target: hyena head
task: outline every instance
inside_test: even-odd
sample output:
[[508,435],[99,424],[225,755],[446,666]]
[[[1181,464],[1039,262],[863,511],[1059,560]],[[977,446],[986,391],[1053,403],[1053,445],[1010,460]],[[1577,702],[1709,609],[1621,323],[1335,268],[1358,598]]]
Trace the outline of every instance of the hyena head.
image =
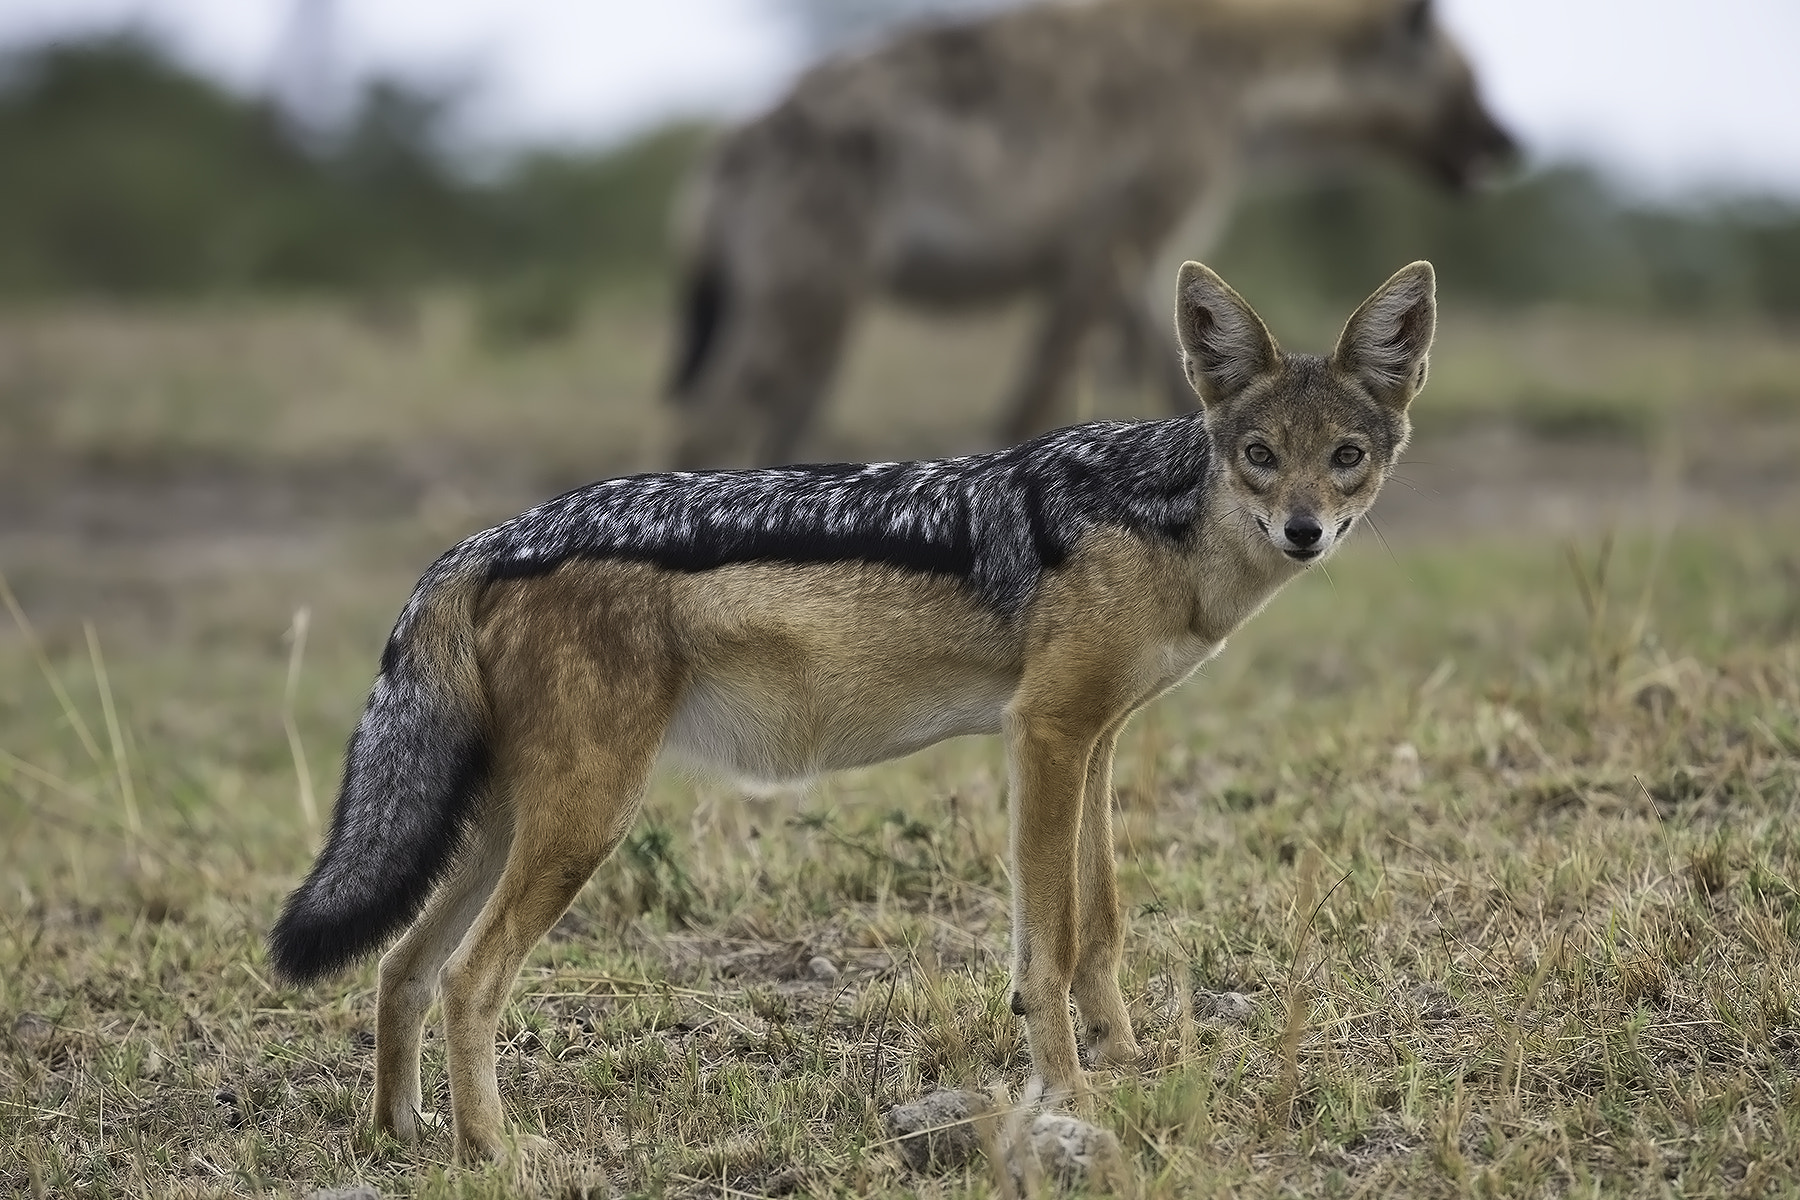
[[1290,140],[1318,147],[1363,146],[1408,164],[1451,190],[1463,191],[1517,157],[1518,145],[1483,104],[1474,74],[1461,51],[1438,20],[1433,0],[1365,0],[1338,8],[1326,34],[1331,48],[1320,74],[1312,74],[1302,83],[1275,87],[1265,101],[1265,126],[1279,141]]
[[1185,264],[1179,276],[1176,321],[1186,372],[1203,403],[1205,420],[1220,467],[1212,500],[1255,553],[1306,564],[1322,561],[1369,508],[1409,437],[1408,406],[1424,383],[1435,326],[1434,271],[1421,260],[1401,269],[1355,310],[1330,357],[1283,352],[1250,306],[1214,272],[1195,261]]

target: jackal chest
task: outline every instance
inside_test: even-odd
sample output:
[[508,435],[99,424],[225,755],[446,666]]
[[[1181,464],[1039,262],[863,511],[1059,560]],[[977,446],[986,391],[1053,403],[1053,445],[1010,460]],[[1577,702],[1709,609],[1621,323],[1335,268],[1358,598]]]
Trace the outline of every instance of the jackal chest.
[[1153,644],[1145,649],[1138,666],[1139,691],[1153,695],[1159,694],[1181,684],[1202,665],[1221,651],[1225,644],[1222,639],[1212,640],[1193,635],[1185,635]]

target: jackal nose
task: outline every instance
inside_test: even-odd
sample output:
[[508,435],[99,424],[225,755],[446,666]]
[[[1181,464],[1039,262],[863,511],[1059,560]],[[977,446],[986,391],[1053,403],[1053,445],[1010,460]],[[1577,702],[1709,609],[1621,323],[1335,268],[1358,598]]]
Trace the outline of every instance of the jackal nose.
[[1311,547],[1318,543],[1322,535],[1322,527],[1316,518],[1309,514],[1296,514],[1288,519],[1283,528],[1286,538],[1296,546],[1304,548]]

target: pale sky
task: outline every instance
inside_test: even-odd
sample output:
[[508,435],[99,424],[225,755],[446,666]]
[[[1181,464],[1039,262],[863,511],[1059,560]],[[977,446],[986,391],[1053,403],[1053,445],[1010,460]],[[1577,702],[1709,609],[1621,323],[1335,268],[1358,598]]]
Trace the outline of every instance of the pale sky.
[[[1446,21],[1461,36],[1483,78],[1492,106],[1539,156],[1584,156],[1643,186],[1672,193],[1746,187],[1800,196],[1800,0],[1441,0]],[[326,0],[331,19],[334,70],[345,80],[381,71],[469,86],[464,132],[490,146],[517,140],[605,144],[670,116],[742,114],[770,101],[801,64],[806,51],[775,0]],[[0,0],[0,45],[135,24],[161,33],[184,59],[244,90],[267,89],[294,21],[296,0]]]

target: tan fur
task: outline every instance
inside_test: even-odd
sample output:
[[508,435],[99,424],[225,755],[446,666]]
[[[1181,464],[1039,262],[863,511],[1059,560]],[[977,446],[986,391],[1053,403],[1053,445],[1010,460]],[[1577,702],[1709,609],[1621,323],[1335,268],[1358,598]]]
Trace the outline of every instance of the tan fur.
[[1268,157],[1314,165],[1364,150],[1390,155],[1458,187],[1510,152],[1510,141],[1481,104],[1470,69],[1422,0],[1102,0],[1087,4],[1039,4],[943,28],[907,33],[868,53],[834,59],[810,71],[770,113],[725,135],[689,183],[679,217],[689,274],[688,340],[671,394],[679,413],[674,460],[680,468],[794,460],[824,396],[859,305],[875,293],[945,312],[1028,294],[1043,298],[1043,315],[1004,408],[1000,439],[1013,442],[1054,424],[1089,330],[1110,320],[1162,371],[1161,384],[1175,410],[1193,406],[1159,311],[1147,303],[1146,276],[1185,218],[1190,253],[1221,226],[1246,165]]
[[[1182,274],[1180,331],[1223,454],[1248,435],[1270,440],[1296,461],[1272,487],[1232,469],[1215,472],[1206,521],[1185,544],[1102,529],[1087,535],[1016,620],[996,616],[955,581],[862,563],[741,565],[685,574],[618,560],[569,561],[549,574],[488,583],[469,617],[495,758],[490,790],[459,862],[426,911],[382,960],[375,1115],[378,1126],[408,1140],[418,1135],[420,1029],[441,968],[456,1149],[462,1159],[491,1157],[509,1148],[495,1076],[495,1027],[519,966],[633,824],[652,765],[667,752],[755,778],[790,778],[887,759],[956,734],[1000,733],[1007,749],[1014,877],[1014,1006],[1026,1021],[1034,1067],[1055,1096],[1079,1098],[1085,1086],[1068,1000],[1072,995],[1098,1061],[1129,1066],[1139,1055],[1117,979],[1124,925],[1116,891],[1110,818],[1112,753],[1132,713],[1187,677],[1301,568],[1255,522],[1303,500],[1330,520],[1367,509],[1394,451],[1355,478],[1319,465],[1342,438],[1375,438],[1370,414],[1389,410],[1402,427],[1380,434],[1398,448],[1413,387],[1379,398],[1358,381],[1357,354],[1391,346],[1369,318],[1409,324],[1411,358],[1422,363],[1430,329],[1430,268],[1419,263],[1397,275],[1349,325],[1337,355],[1312,369],[1273,348],[1255,373],[1237,370],[1267,331],[1217,277],[1192,263]],[[1238,331],[1223,352],[1206,338],[1213,327]],[[420,627],[443,640],[453,623],[427,619]]]

